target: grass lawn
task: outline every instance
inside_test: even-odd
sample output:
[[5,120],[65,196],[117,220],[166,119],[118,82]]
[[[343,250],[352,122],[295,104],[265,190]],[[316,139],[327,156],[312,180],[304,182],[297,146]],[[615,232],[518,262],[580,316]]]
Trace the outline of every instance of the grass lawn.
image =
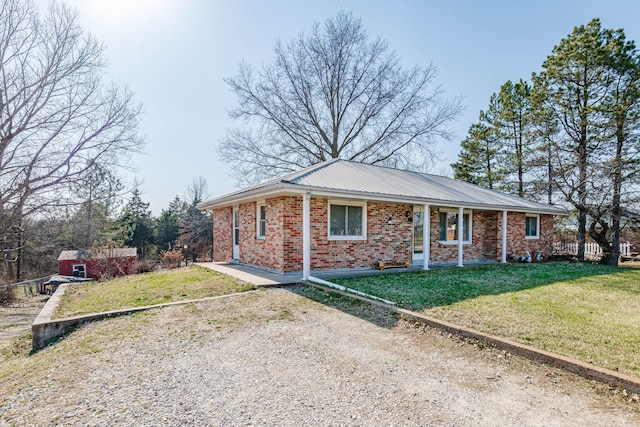
[[109,281],[75,284],[67,288],[60,305],[54,314],[54,318],[61,318],[91,313],[143,306],[176,301],[195,299],[245,291],[253,289],[253,285],[199,266],[191,266],[187,268],[181,268],[121,277]]
[[592,264],[566,263],[546,263],[540,264],[489,265],[472,267],[431,270],[426,272],[404,273],[335,280],[339,284],[397,302],[399,306],[438,318],[592,363],[599,366],[640,377],[640,269],[618,268]]

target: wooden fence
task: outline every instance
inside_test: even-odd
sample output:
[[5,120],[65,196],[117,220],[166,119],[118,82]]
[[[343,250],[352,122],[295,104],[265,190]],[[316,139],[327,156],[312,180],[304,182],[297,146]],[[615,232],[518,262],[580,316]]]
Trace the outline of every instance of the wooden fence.
[[[561,255],[577,255],[578,247],[578,242],[554,242],[553,246],[554,248],[554,253]],[[596,242],[585,242],[585,256],[602,256],[602,249]],[[624,243],[620,243],[620,256],[630,256],[631,252],[631,244],[628,242]]]

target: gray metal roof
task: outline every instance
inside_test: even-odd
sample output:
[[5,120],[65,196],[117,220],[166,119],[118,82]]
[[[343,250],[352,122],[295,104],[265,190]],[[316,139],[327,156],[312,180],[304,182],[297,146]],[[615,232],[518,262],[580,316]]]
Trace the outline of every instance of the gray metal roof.
[[73,260],[96,259],[112,258],[131,257],[137,256],[137,248],[113,248],[98,252],[94,254],[91,250],[68,250],[62,251],[58,258],[58,261],[65,260]]
[[210,208],[269,191],[280,189],[284,191],[296,189],[329,192],[335,192],[336,195],[365,197],[409,199],[442,205],[450,204],[477,207],[513,210],[520,210],[564,215],[568,213],[565,209],[551,205],[540,203],[450,178],[353,162],[339,159],[335,159],[318,164],[295,173],[223,196],[203,202],[199,208]]

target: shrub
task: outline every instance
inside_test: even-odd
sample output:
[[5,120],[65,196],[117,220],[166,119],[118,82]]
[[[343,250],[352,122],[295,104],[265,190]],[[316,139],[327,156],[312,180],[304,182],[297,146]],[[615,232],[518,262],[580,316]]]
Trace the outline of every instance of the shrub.
[[11,304],[17,299],[16,292],[17,287],[14,285],[9,285],[0,287],[0,306],[6,306]]
[[154,270],[154,264],[148,261],[144,260],[140,261],[137,261],[134,267],[134,268],[137,274],[150,272]]
[[161,252],[162,265],[167,268],[175,268],[179,267],[182,260],[184,259],[181,251],[177,249],[169,250]]

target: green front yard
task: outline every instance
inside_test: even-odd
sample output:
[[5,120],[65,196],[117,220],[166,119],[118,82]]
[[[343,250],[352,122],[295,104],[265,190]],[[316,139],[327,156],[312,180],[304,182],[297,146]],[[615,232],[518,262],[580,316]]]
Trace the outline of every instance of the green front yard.
[[91,282],[73,285],[68,288],[64,295],[60,305],[54,314],[54,318],[61,318],[106,311],[143,306],[215,296],[253,289],[253,285],[199,266],[192,267],[127,276],[104,282]]
[[574,263],[547,263],[540,264],[490,265],[364,277],[334,280],[339,284],[397,302],[399,306],[468,327],[592,363],[596,365],[640,377],[640,270]]

